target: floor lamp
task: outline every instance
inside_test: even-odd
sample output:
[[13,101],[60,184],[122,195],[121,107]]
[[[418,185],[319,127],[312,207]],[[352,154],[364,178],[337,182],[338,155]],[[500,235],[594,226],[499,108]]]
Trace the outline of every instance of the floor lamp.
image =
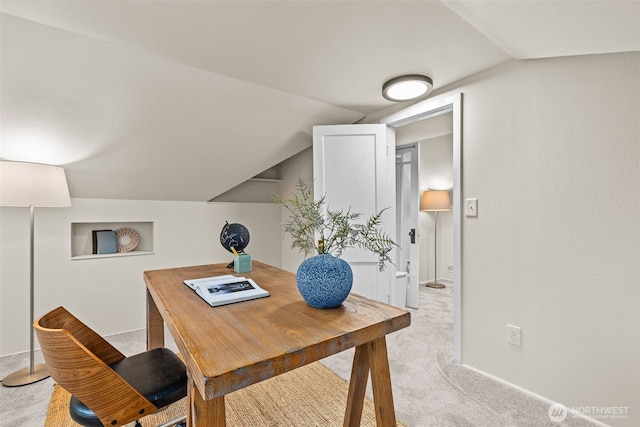
[[34,318],[34,207],[65,207],[71,204],[64,168],[49,165],[23,162],[0,161],[0,206],[29,207],[30,213],[30,269],[29,273],[30,287],[30,366],[19,370],[9,375],[1,381],[4,386],[13,387],[27,385],[49,377],[49,372],[44,364],[34,365],[34,332],[33,328]]
[[420,210],[423,212],[435,212],[434,225],[434,279],[432,283],[428,282],[425,286],[433,288],[440,289],[445,287],[445,285],[437,282],[437,215],[439,211],[451,211],[451,204],[448,191],[444,190],[428,190],[423,192],[421,199]]

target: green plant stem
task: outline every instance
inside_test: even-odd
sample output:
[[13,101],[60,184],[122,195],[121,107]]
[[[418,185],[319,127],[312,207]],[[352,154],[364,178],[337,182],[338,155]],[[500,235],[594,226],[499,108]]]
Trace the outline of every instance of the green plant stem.
[[[274,195],[274,201],[280,204],[290,212],[289,220],[283,224],[284,231],[290,234],[292,239],[291,247],[304,252],[305,256],[314,251],[320,254],[333,254],[340,257],[344,250],[351,247],[359,247],[377,255],[380,270],[384,269],[386,262],[392,263],[389,253],[396,245],[390,237],[381,231],[382,215],[385,209],[373,215],[363,224],[354,223],[362,214],[348,211],[327,209],[323,214],[323,206],[325,202],[325,196],[314,202],[310,187],[300,177],[296,184],[297,193],[290,199],[284,200]],[[316,235],[321,238],[316,241]]]

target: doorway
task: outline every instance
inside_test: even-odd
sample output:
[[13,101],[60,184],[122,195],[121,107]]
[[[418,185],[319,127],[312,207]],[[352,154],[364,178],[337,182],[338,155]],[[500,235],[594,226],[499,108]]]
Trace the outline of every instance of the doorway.
[[453,334],[454,358],[456,362],[462,363],[461,330],[462,263],[462,167],[462,93],[451,96],[443,97],[437,97],[420,102],[380,120],[380,122],[395,130],[400,127],[438,116],[447,113],[452,113],[453,168],[452,213],[453,241],[453,294],[454,326]]

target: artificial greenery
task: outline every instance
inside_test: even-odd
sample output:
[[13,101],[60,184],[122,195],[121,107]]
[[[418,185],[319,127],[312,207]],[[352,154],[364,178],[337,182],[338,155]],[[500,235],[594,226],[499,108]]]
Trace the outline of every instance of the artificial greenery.
[[396,245],[391,238],[380,230],[384,210],[372,216],[363,224],[354,222],[363,214],[348,211],[327,209],[323,215],[324,195],[319,200],[314,200],[308,184],[299,177],[296,184],[297,192],[292,198],[285,200],[275,196],[274,201],[280,204],[288,210],[290,214],[289,220],[283,224],[284,231],[290,234],[292,239],[291,247],[304,252],[305,256],[315,251],[319,254],[331,254],[339,257],[346,248],[353,247],[360,247],[377,255],[379,268],[383,270],[387,262],[392,262],[389,253]]

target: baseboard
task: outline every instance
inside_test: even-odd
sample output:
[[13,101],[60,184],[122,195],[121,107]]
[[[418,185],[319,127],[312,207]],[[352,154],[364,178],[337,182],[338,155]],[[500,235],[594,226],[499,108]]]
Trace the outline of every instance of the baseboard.
[[[142,331],[146,330],[146,328],[138,328],[136,329],[128,330],[120,332],[116,332],[109,334],[102,335],[103,338],[107,338],[112,337],[123,334]],[[18,356],[30,353],[30,350],[24,350],[13,353],[1,354],[0,357],[1,358],[5,357]],[[34,347],[34,353],[38,353],[41,352],[41,347]],[[36,346],[38,343],[36,340]]]
[[609,425],[581,413],[568,406],[564,405],[560,402],[556,402],[522,387],[511,383],[493,375],[468,365],[461,363],[463,367],[504,385],[517,390],[535,399],[545,403],[551,406],[559,403],[567,408],[568,413],[567,418],[578,418],[591,423],[595,426],[602,427],[610,427]]

